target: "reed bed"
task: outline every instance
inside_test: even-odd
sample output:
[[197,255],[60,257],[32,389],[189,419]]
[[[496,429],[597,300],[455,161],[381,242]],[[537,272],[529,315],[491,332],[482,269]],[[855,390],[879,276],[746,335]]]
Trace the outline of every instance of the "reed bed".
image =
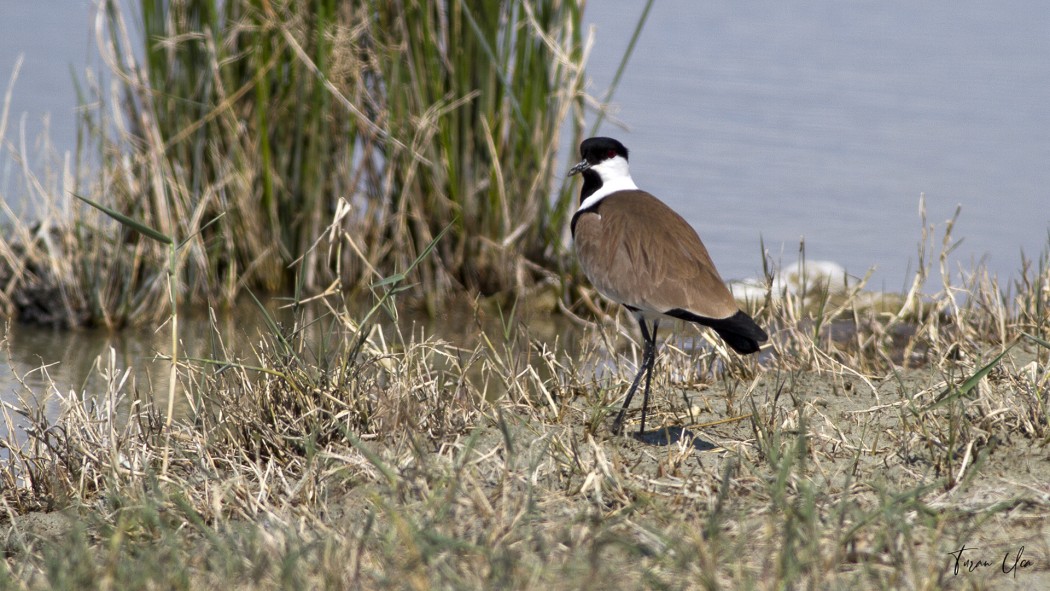
[[[75,202],[75,193],[173,238],[178,245],[177,302],[217,304],[230,302],[247,289],[313,295],[328,288],[359,289],[405,268],[444,227],[453,229],[421,266],[412,291],[418,304],[431,310],[448,295],[463,290],[489,295],[562,288],[554,279],[566,265],[562,235],[573,200],[562,172],[573,155],[559,157],[559,145],[576,146],[582,129],[587,42],[581,28],[581,4],[571,0],[521,0],[499,3],[458,0],[420,0],[337,2],[174,0],[137,3],[100,2],[94,25],[107,83],[89,71],[81,82],[80,144],[60,183],[41,183],[27,169],[27,199],[37,204],[38,224],[12,214],[0,242],[0,306],[8,317],[64,326],[153,324],[170,312],[168,251]],[[327,230],[351,236],[337,252],[311,249]],[[4,146],[17,162],[34,157],[17,145]],[[333,214],[342,223],[330,229]]]

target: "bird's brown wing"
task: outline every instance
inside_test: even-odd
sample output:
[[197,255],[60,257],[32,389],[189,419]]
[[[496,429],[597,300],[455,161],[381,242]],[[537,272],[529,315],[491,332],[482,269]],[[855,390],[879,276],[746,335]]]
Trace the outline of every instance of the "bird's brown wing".
[[681,309],[706,318],[726,318],[739,311],[735,301],[719,275],[706,249],[695,231],[684,219],[655,197],[643,191],[622,191],[603,198],[594,211],[581,214],[576,227],[575,243],[581,266],[594,286],[607,297],[625,305],[644,310],[658,312]]

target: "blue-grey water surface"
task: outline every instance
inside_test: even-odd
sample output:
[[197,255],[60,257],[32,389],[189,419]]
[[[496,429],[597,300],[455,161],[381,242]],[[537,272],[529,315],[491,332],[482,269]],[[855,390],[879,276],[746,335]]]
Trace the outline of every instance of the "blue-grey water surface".
[[[899,1],[786,3],[769,0],[756,2],[656,2],[614,101],[627,132],[605,124],[600,132],[619,137],[629,148],[635,182],[673,204],[697,227],[727,279],[758,274],[758,236],[787,263],[795,260],[799,239],[805,237],[807,257],[837,261],[857,276],[877,265],[873,288],[897,291],[911,278],[920,235],[919,198],[925,192],[930,223],[942,224],[960,204],[963,210],[954,236],[965,239],[953,257],[967,268],[981,257],[1001,279],[1017,276],[1021,251],[1037,256],[1047,244],[1050,215],[1050,13],[1042,3],[1025,0],[998,2]],[[589,72],[596,78],[591,91],[603,94],[643,3],[620,0],[589,3],[588,13],[598,29]]]

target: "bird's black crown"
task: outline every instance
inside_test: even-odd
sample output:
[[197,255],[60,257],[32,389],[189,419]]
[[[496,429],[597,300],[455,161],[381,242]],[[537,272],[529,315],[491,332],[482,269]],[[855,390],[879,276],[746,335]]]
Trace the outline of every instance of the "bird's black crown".
[[605,137],[592,137],[583,141],[580,146],[580,154],[590,165],[594,165],[616,156],[622,156],[626,161],[628,158],[628,151],[626,147],[616,139]]

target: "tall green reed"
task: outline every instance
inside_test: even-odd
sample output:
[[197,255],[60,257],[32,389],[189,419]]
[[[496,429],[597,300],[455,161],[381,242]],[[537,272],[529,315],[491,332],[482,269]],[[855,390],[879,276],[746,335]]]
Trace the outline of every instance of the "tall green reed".
[[412,244],[427,244],[435,232],[454,220],[452,238],[439,246],[440,269],[452,281],[490,294],[514,287],[521,270],[515,266],[521,253],[533,261],[549,261],[556,255],[570,202],[550,200],[561,170],[555,160],[562,124],[582,99],[580,8],[573,2],[486,2],[407,0],[400,2],[374,2],[369,5],[377,18],[374,29],[381,83],[386,89],[384,109],[389,115],[391,135],[405,139],[412,149],[387,149],[382,153],[391,171],[391,222],[383,225],[389,241],[409,236]]
[[[584,43],[581,29],[582,7],[573,0],[518,0],[503,3],[451,0],[354,1],[144,0],[138,4],[141,31],[134,35],[128,8],[111,0],[102,3],[96,24],[101,57],[115,78],[115,91],[99,85],[83,93],[82,131],[97,152],[98,176],[81,191],[96,201],[166,235],[191,236],[180,256],[180,300],[227,302],[247,288],[307,290],[362,287],[413,263],[442,228],[452,227],[435,254],[422,264],[415,294],[433,308],[453,287],[489,294],[527,288],[564,264],[562,235],[573,202],[556,153],[568,128],[573,146],[582,133]],[[168,304],[163,284],[167,252],[87,212],[76,213],[79,291],[86,294],[89,322],[113,325],[162,317]],[[349,240],[332,240],[331,232],[342,232]],[[313,248],[327,237],[332,249]]]

